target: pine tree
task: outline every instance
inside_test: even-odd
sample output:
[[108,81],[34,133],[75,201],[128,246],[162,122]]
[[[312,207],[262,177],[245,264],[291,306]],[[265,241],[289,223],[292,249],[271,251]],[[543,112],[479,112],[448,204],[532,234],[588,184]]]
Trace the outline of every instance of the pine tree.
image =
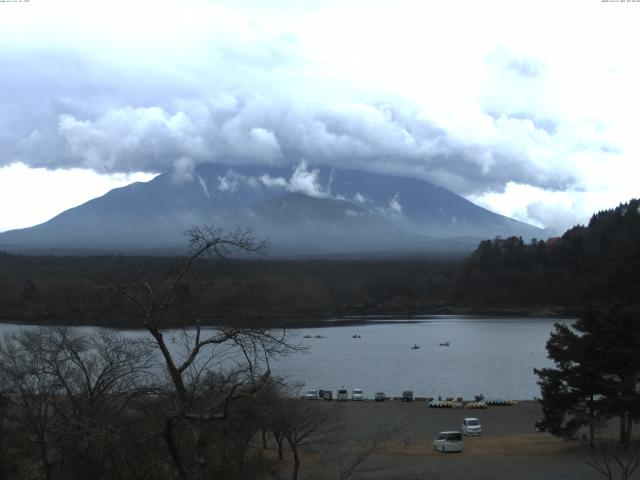
[[593,346],[589,344],[592,337],[581,335],[576,331],[577,324],[570,328],[565,325],[557,324],[547,344],[548,355],[556,364],[556,368],[535,369],[536,374],[540,377],[539,384],[541,388],[542,397],[540,401],[548,428],[555,436],[572,437],[583,426],[589,426],[589,442],[592,447],[595,436],[595,424],[605,416],[600,396],[604,380],[598,369],[597,361],[593,354]]
[[591,446],[593,444],[595,423],[616,416],[620,423],[619,443],[627,446],[631,438],[633,421],[640,418],[640,395],[635,391],[640,377],[640,325],[638,312],[632,309],[615,307],[606,310],[588,312],[570,327],[557,324],[547,344],[548,355],[556,364],[555,368],[536,369],[542,394],[541,404],[546,421],[552,433],[563,436],[573,436],[581,426],[589,426]]

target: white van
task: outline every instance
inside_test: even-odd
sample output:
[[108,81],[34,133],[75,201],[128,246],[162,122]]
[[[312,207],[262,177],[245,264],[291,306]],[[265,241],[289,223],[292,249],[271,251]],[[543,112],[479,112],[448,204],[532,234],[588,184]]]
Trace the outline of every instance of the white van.
[[359,389],[353,389],[352,392],[352,400],[357,401],[363,401],[364,399],[364,395],[363,390]]
[[464,418],[462,421],[462,433],[467,436],[482,435],[482,428],[480,423],[478,419],[474,418]]
[[461,432],[457,431],[445,431],[439,433],[434,441],[433,447],[435,451],[446,452],[463,452],[463,438]]
[[347,388],[341,387],[337,392],[337,401],[347,401],[349,397]]

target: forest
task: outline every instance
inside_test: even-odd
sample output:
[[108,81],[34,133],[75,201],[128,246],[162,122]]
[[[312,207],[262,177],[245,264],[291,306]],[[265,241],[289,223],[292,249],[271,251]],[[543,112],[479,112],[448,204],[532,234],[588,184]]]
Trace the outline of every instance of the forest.
[[588,307],[597,307],[619,302],[628,306],[637,305],[640,299],[640,201],[636,199],[609,210],[598,212],[592,216],[587,226],[577,226],[564,233],[562,237],[539,241],[534,240],[528,244],[515,237],[483,241],[462,266],[455,283],[454,301],[481,309],[493,306],[507,307],[511,306],[524,307],[546,306],[567,308],[579,312]]
[[[203,324],[229,324],[248,321],[284,326],[314,324],[332,317],[368,314],[510,313],[528,315],[577,315],[588,306],[595,307],[617,301],[634,306],[640,301],[640,200],[632,200],[615,208],[595,213],[586,226],[575,226],[560,237],[526,242],[520,237],[498,238],[483,241],[467,259],[436,259],[417,256],[362,260],[352,259],[270,259],[268,254],[222,262],[214,259],[200,259],[180,286],[177,304],[186,311],[197,310]],[[136,328],[136,314],[128,303],[112,295],[112,287],[129,285],[143,281],[160,288],[165,287],[185,259],[181,257],[107,255],[91,256],[29,256],[0,253],[0,320],[42,324],[87,324]]]

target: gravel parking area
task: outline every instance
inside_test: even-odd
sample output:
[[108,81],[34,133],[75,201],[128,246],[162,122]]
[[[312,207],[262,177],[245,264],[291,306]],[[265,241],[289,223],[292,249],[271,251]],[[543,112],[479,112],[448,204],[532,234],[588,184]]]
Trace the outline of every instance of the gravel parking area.
[[[399,401],[389,401],[377,403],[372,401],[350,402],[326,402],[326,408],[335,408],[346,437],[351,436],[364,437],[389,426],[397,426],[398,430],[384,448],[368,459],[367,467],[382,468],[375,478],[388,479],[474,479],[588,480],[601,478],[597,473],[585,464],[585,451],[574,442],[566,442],[545,433],[535,433],[534,422],[541,418],[540,406],[534,401],[521,402],[515,406],[491,407],[482,410],[464,409],[442,409],[428,408],[425,402],[404,403]],[[483,435],[479,437],[464,437],[464,452],[444,454],[432,451],[433,440],[439,431],[461,429],[461,420],[465,417],[479,418],[483,428]]]

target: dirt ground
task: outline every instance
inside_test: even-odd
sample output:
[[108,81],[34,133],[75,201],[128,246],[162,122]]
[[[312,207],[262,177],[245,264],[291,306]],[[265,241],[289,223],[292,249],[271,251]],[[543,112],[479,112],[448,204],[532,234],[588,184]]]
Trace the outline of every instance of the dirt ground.
[[[515,406],[491,407],[485,410],[447,409],[428,408],[424,402],[404,403],[399,401],[373,402],[333,402],[324,402],[323,408],[333,408],[340,419],[340,429],[345,438],[364,438],[378,431],[393,427],[398,428],[384,448],[368,458],[366,466],[380,471],[369,478],[390,479],[480,479],[494,480],[511,479],[544,480],[594,480],[602,477],[585,463],[587,452],[575,442],[567,442],[545,433],[535,433],[534,422],[541,418],[539,405],[533,401],[522,402]],[[464,437],[464,451],[460,453],[442,453],[433,451],[433,441],[438,431],[461,430],[461,420],[465,417],[479,418],[483,428],[482,437]]]

